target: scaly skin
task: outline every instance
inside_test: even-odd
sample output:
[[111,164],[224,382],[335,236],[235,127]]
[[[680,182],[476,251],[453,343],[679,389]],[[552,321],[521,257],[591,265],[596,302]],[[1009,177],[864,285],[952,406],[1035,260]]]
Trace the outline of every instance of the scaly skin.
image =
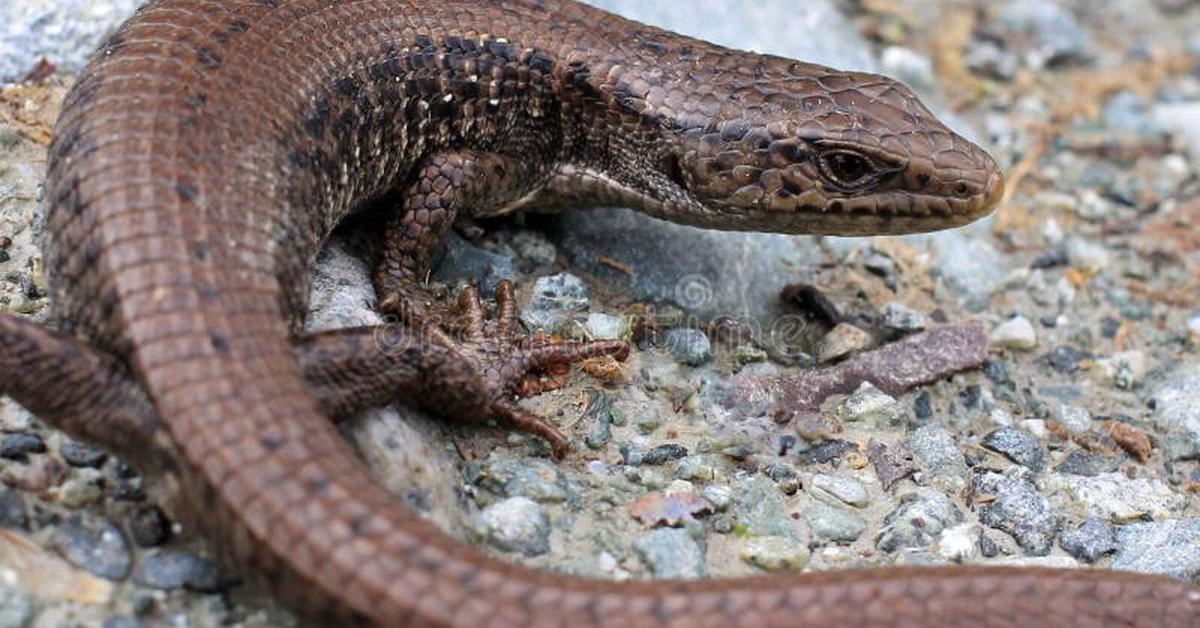
[[[805,233],[868,234],[934,230],[963,224],[989,212],[1003,191],[1002,179],[989,155],[942,126],[905,87],[887,79],[735,51],[650,28],[565,0],[407,2],[398,0],[163,0],[144,8],[104,45],[65,101],[50,154],[45,258],[61,332],[50,332],[10,317],[0,317],[0,390],[64,429],[105,444],[164,478],[176,513],[211,537],[224,556],[315,623],[466,626],[569,625],[1196,626],[1200,596],[1184,583],[1130,574],[1029,569],[895,569],[693,582],[611,583],[543,573],[504,563],[456,543],[399,505],[367,475],[325,416],[400,398],[457,416],[494,417],[542,435],[562,450],[556,430],[512,404],[512,394],[526,373],[592,355],[623,355],[623,343],[555,345],[514,332],[510,288],[500,289],[497,321],[483,321],[481,305],[469,293],[451,319],[419,293],[431,251],[456,219],[529,209],[619,202],[671,220],[716,228]],[[406,324],[301,338],[309,264],[329,230],[363,203],[392,193],[398,204],[376,280],[384,305],[408,315]]]

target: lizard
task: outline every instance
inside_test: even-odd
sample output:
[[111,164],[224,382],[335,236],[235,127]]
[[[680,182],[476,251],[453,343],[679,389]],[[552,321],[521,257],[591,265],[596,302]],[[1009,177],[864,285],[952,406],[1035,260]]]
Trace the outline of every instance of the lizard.
[[[329,419],[397,400],[461,421],[491,420],[544,437],[561,457],[568,442],[552,424],[515,404],[514,393],[529,375],[594,356],[623,357],[630,349],[621,341],[558,343],[520,333],[511,284],[497,286],[491,307],[466,288],[452,307],[437,303],[423,283],[435,249],[457,221],[534,210],[621,204],[666,220],[716,229],[847,235],[913,233],[961,226],[989,213],[1004,194],[1004,178],[991,155],[943,125],[906,86],[884,77],[725,48],[633,22],[571,0],[154,0],[104,42],[65,99],[49,152],[44,258],[58,330],[11,316],[0,317],[0,392],[71,435],[105,446],[160,480],[169,510],[212,540],[219,555],[314,624],[482,626],[604,625],[1185,626],[1200,618],[1200,594],[1186,583],[1129,573],[1022,568],[901,568],[686,582],[616,583],[545,573],[505,563],[458,543],[400,505],[369,476]],[[392,324],[303,335],[309,267],[324,240],[341,221],[372,201],[391,204],[375,279],[380,308],[399,316]]]

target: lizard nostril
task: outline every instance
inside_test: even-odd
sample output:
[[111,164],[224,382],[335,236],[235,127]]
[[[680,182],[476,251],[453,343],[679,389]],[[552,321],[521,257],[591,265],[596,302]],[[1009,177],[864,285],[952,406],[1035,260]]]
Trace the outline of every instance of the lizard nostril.
[[925,188],[929,184],[931,180],[931,176],[927,174],[921,174],[916,177],[917,184],[922,188]]

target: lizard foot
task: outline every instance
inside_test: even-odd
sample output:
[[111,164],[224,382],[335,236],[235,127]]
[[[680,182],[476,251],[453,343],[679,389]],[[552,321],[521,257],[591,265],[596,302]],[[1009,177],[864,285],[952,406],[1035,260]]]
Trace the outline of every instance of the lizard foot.
[[531,390],[538,392],[544,389],[531,386],[530,380],[542,374],[594,357],[609,356],[622,360],[629,355],[629,344],[622,341],[557,342],[542,335],[526,336],[519,329],[512,283],[504,281],[495,290],[496,314],[490,319],[474,287],[465,288],[460,294],[455,308],[445,321],[424,321],[415,330],[451,357],[438,364],[428,380],[430,397],[426,405],[442,414],[467,417],[474,416],[495,420],[518,430],[540,436],[550,443],[556,457],[562,457],[568,448],[566,437],[547,420],[520,407],[514,399]]

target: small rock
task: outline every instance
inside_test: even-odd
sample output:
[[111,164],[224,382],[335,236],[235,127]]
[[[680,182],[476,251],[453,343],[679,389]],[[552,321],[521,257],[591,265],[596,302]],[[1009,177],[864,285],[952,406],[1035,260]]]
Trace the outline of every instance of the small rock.
[[750,538],[742,544],[739,555],[743,561],[770,572],[790,571],[802,569],[810,559],[811,553],[806,545],[792,538],[772,536]]
[[1043,362],[1059,374],[1067,375],[1072,373],[1078,369],[1080,362],[1090,359],[1094,357],[1091,353],[1069,346],[1061,346],[1055,348],[1045,355],[1040,357],[1038,361]]
[[932,395],[926,390],[922,390],[913,401],[913,411],[915,418],[923,420],[930,419],[933,415],[934,411],[932,405]]
[[967,474],[966,461],[953,436],[948,430],[940,425],[930,424],[921,427],[914,431],[907,442],[907,446],[924,471],[936,477],[965,478]]
[[1077,450],[1070,453],[1063,462],[1055,467],[1054,471],[1064,474],[1092,477],[1106,473],[1110,473],[1120,469],[1121,459],[1117,457],[1109,457]]
[[964,516],[952,500],[939,492],[928,488],[920,488],[915,492],[902,495],[896,508],[885,517],[884,524],[876,543],[877,547],[882,551],[892,553],[902,549],[919,549],[928,547],[941,536],[944,531],[963,522]]
[[827,363],[871,348],[873,340],[869,333],[849,323],[839,323],[819,343],[818,358],[820,362]]
[[487,507],[479,514],[479,520],[490,544],[506,552],[519,552],[526,556],[537,556],[549,551],[550,524],[544,509],[541,505],[526,497],[512,497]]
[[1200,573],[1200,519],[1185,519],[1139,523],[1121,526],[1117,530],[1117,538],[1120,548],[1111,566],[1114,569],[1169,576],[1187,582],[1193,581]]
[[1149,369],[1146,355],[1142,351],[1121,351],[1108,358],[1097,360],[1097,365],[1105,377],[1116,387],[1123,390],[1130,390],[1135,388],[1143,382]]
[[647,465],[660,465],[687,457],[689,453],[686,447],[676,444],[665,444],[653,448],[644,454],[642,460],[642,464]]
[[1044,468],[1045,460],[1045,451],[1039,441],[1028,433],[1013,427],[1006,426],[997,429],[985,436],[981,443],[986,448],[1004,455],[1014,462],[1030,469],[1035,472],[1039,472]]
[[432,274],[433,280],[451,283],[459,279],[468,279],[477,281],[481,295],[488,296],[493,293],[497,284],[502,280],[515,280],[517,275],[510,257],[480,248],[464,239],[452,230],[446,238],[443,257],[435,267]]
[[888,75],[896,78],[913,87],[932,88],[938,85],[932,62],[929,57],[909,48],[894,46],[886,47],[881,56],[881,64]]
[[85,518],[81,515],[74,515],[61,524],[55,531],[53,543],[56,550],[71,564],[106,579],[115,581],[123,579],[129,571],[132,559],[127,543],[116,526],[106,519],[95,517]]
[[654,576],[661,579],[694,579],[702,577],[707,573],[704,552],[694,538],[685,529],[661,528],[647,533],[635,540],[633,546],[639,557],[648,567]]
[[59,448],[59,454],[68,464],[75,467],[90,468],[99,468],[107,458],[107,454],[101,450],[72,441],[68,440],[63,442]]
[[869,502],[869,497],[866,487],[860,482],[851,478],[845,478],[823,474],[818,474],[811,479],[811,491],[814,497],[835,505],[839,503],[861,508],[866,506]]
[[587,310],[590,300],[590,292],[582,280],[574,275],[563,273],[536,279],[532,289],[532,295],[529,305],[521,310],[521,320],[529,329],[537,331],[553,331],[564,319]]
[[134,582],[141,586],[164,590],[177,589],[183,587],[191,590],[208,593],[220,591],[223,585],[216,563],[184,551],[161,551],[149,554],[141,559],[133,577]]
[[1091,46],[1088,35],[1070,11],[1056,4],[1042,2],[1038,0],[1008,0],[1002,4],[998,14],[999,19],[1013,32],[1033,36],[1033,47],[1026,59],[1036,71],[1048,65],[1083,60]]
[[614,340],[628,338],[630,331],[629,320],[624,317],[593,312],[588,314],[585,326],[590,338],[598,340]]
[[886,329],[898,334],[910,334],[925,330],[929,324],[925,315],[899,302],[890,302],[882,309],[881,325]]
[[976,541],[979,537],[979,530],[977,525],[965,523],[944,530],[937,541],[936,553],[943,559],[954,562],[962,562],[976,557],[979,553],[979,548]]
[[34,606],[32,597],[26,592],[13,588],[9,588],[9,584],[0,584],[0,628],[24,628],[31,625],[34,618]]
[[1109,256],[1108,251],[1104,246],[1091,242],[1079,237],[1072,236],[1067,239],[1067,254],[1070,265],[1075,268],[1090,272],[1098,272],[1104,269],[1109,263]]
[[702,483],[722,480],[725,475],[720,457],[710,454],[693,455],[680,459],[676,467],[675,474],[676,478]]
[[1036,331],[1032,323],[1026,318],[1022,316],[1017,316],[998,326],[991,333],[989,341],[992,346],[1002,348],[1026,351],[1034,349],[1038,345]]
[[898,424],[903,418],[905,414],[904,406],[894,398],[880,390],[869,382],[865,382],[838,407],[838,417],[845,422],[866,422],[880,427]]
[[666,347],[676,361],[689,366],[701,366],[711,361],[713,357],[710,340],[704,332],[688,328],[676,328],[667,333],[665,342]]
[[713,484],[703,488],[701,495],[718,511],[724,511],[732,504],[733,492],[732,488],[726,485]]
[[756,475],[735,485],[732,508],[732,513],[750,536],[779,536],[796,539],[800,538],[796,526],[790,515],[779,490],[773,483],[761,476]]
[[4,436],[0,443],[0,458],[12,460],[19,462],[28,462],[29,454],[38,454],[46,452],[46,447],[41,437],[35,434],[19,433],[12,433]]
[[1171,489],[1169,485],[1157,478],[1129,478],[1118,471],[1094,476],[1051,477],[1046,485],[1050,490],[1063,492],[1072,496],[1085,510],[1089,515],[1110,521],[1133,521],[1147,516],[1157,519],[1167,518],[1187,507],[1187,498]]
[[1156,389],[1151,398],[1154,410],[1154,421],[1165,431],[1180,430],[1188,432],[1196,443],[1200,443],[1200,362],[1194,362],[1179,368],[1162,384]]
[[804,509],[803,515],[813,535],[817,538],[835,542],[849,543],[858,539],[866,529],[866,521],[858,515],[846,509],[817,503]]
[[1057,520],[1049,503],[1029,481],[1020,478],[1009,477],[995,473],[987,473],[976,478],[977,486],[975,493],[993,495],[995,500],[980,506],[980,519],[982,523],[1012,535],[1028,555],[1043,556],[1049,553],[1058,528]]
[[1089,412],[1084,408],[1077,406],[1066,404],[1059,406],[1055,416],[1057,422],[1069,431],[1075,434],[1082,434],[1087,432],[1091,429],[1093,421]]
[[57,487],[56,494],[58,503],[72,510],[83,508],[98,501],[104,496],[100,487],[101,475],[95,469],[82,469],[78,472],[70,476]]
[[1093,563],[1101,557],[1117,550],[1117,540],[1111,529],[1100,519],[1093,517],[1088,519],[1076,529],[1064,531],[1060,536],[1059,543],[1063,549],[1076,558],[1087,563]]
[[29,520],[22,492],[0,485],[0,527],[16,530],[28,531],[29,527]]
[[963,230],[947,230],[931,236],[938,250],[936,269],[949,285],[966,299],[968,307],[973,311],[982,311],[990,303],[990,296],[1002,283],[1009,267],[1006,256],[1000,253],[987,239],[969,235]]
[[142,505],[135,509],[129,516],[127,524],[131,536],[135,544],[142,548],[156,547],[162,544],[169,538],[171,525],[169,521],[159,508],[154,505]]

